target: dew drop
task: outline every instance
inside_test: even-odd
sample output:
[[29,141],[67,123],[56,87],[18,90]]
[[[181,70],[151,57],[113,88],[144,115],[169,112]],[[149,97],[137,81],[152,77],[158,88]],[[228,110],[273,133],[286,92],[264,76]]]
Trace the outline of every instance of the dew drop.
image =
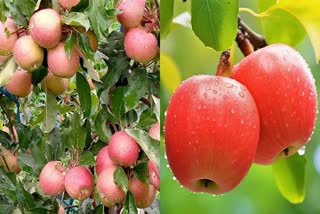
[[244,121],[242,120],[239,122],[242,124],[244,124]]
[[233,86],[233,84],[228,82],[224,84],[226,85],[225,86],[228,88],[232,88]]
[[198,106],[198,110],[201,110],[203,108],[200,106]]
[[303,146],[298,150],[298,154],[302,156],[303,155],[305,154],[305,146]]
[[174,176],[173,175],[173,180],[176,181],[178,179]]
[[213,93],[216,94],[217,94],[217,90],[213,90]]
[[206,90],[209,91],[211,90],[211,87],[206,87]]
[[302,96],[306,95],[305,94],[302,90],[301,95]]
[[167,164],[166,167],[169,168],[170,168],[169,164]]
[[232,114],[235,114],[236,113],[235,109],[232,108],[231,111]]
[[245,94],[243,92],[239,92],[239,96],[243,98],[245,97]]
[[167,155],[165,153],[164,157],[167,161]]
[[167,115],[167,111],[165,111],[164,114],[165,118]]
[[245,91],[245,87],[244,86],[240,86],[240,89],[243,91]]
[[207,98],[208,96],[208,94],[206,93],[204,93],[204,97]]

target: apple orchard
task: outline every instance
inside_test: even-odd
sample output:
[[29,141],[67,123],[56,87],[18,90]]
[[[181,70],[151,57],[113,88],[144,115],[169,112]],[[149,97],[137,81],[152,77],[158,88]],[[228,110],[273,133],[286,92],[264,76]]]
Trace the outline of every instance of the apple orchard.
[[159,146],[160,136],[159,113],[160,109],[159,94],[159,33],[160,29],[158,0],[105,1],[101,0],[74,0],[42,1],[28,0],[26,1],[1,1],[0,44],[0,128],[0,203],[7,213],[94,213],[135,213],[152,205],[152,209],[159,209],[160,176],[159,171]]

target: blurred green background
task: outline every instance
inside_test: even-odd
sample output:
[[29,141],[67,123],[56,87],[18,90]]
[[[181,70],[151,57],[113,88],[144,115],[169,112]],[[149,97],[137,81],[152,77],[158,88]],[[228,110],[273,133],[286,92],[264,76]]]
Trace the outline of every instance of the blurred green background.
[[[306,146],[305,156],[307,160],[306,171],[306,193],[304,202],[300,204],[296,205],[289,203],[280,193],[277,188],[272,172],[272,167],[253,164],[248,174],[239,186],[232,191],[221,196],[215,196],[200,193],[198,194],[192,193],[186,189],[181,187],[179,183],[173,179],[173,175],[165,158],[163,140],[161,146],[161,213],[172,213],[176,214],[185,213],[189,214],[196,213],[243,214],[269,214],[273,213],[286,214],[315,214],[320,213],[320,132],[319,128],[320,122],[318,113],[317,125],[311,140]],[[220,55],[213,50],[205,47],[202,43],[194,34],[190,27],[172,23],[169,34],[161,37],[161,102],[162,126],[164,119],[164,113],[167,108],[168,102],[172,92],[180,81],[196,74],[215,74]],[[241,18],[251,27],[256,31],[264,35],[269,43],[280,42],[284,42],[294,46],[306,60],[309,65],[316,80],[317,88],[319,92],[320,84],[320,65],[316,63],[314,52],[308,37],[300,25],[293,16],[282,11],[275,11],[277,14],[270,19],[260,19],[246,12],[240,12]],[[184,12],[189,10],[190,6],[190,2],[184,3],[180,0],[175,0],[174,17],[184,13],[178,20],[188,24],[188,16]],[[260,11],[265,7],[274,3],[275,0],[260,1],[259,6],[257,1],[248,1],[242,0],[239,6],[249,8],[254,11]],[[234,64],[243,58],[242,54],[234,44],[233,52],[234,56],[233,60]],[[284,19],[288,21],[286,26],[281,26],[280,20]]]

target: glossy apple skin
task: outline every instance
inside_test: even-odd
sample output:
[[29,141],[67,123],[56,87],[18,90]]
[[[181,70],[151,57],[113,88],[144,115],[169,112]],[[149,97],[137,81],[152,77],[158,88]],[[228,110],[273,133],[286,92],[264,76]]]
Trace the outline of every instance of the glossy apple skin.
[[99,152],[97,156],[96,163],[96,172],[98,176],[104,169],[109,168],[117,168],[117,165],[110,159],[108,151],[108,146],[104,146]]
[[51,49],[48,49],[48,67],[51,72],[56,76],[66,78],[70,78],[75,75],[79,67],[80,62],[80,58],[78,50],[75,48],[72,50],[70,58],[68,56],[65,51],[64,45],[65,44],[61,42],[60,44],[55,47]]
[[62,166],[60,162],[56,161],[50,161],[45,165],[40,174],[39,180],[40,186],[43,192],[47,195],[55,196],[58,195],[63,192],[65,188],[64,184],[65,174],[66,169]]
[[93,176],[89,170],[89,169],[83,166],[78,166],[73,168],[67,173],[67,174],[65,178],[65,186],[66,192],[73,198],[82,201],[89,197],[92,194],[94,186]]
[[11,53],[15,43],[18,38],[17,34],[16,33],[12,34],[8,37],[7,36],[6,29],[11,33],[15,32],[17,29],[17,27],[13,20],[11,18],[7,18],[6,22],[4,23],[0,22],[0,55],[8,55]]
[[20,68],[18,68],[11,78],[9,82],[7,83],[6,88],[10,93],[16,96],[21,97],[25,97],[29,95],[33,88],[32,81],[32,75],[26,71]]
[[129,189],[132,193],[134,196],[137,208],[144,208],[149,207],[152,203],[154,199],[156,194],[156,190],[154,186],[149,184],[150,183],[144,183],[136,178],[137,177],[132,177],[129,182]]
[[259,50],[253,53],[244,59],[233,69],[231,77],[245,85],[252,94],[256,102],[259,111],[261,126],[260,140],[258,145],[255,162],[261,164],[270,164],[276,160],[284,158],[296,153],[298,149],[307,143],[313,132],[316,120],[317,108],[317,93],[314,79],[308,66],[300,54],[289,46],[282,44],[274,44]]
[[156,189],[160,191],[160,174],[158,169],[154,163],[150,160],[148,162],[148,173],[150,182]]
[[118,21],[126,28],[128,29],[131,28],[136,27],[139,25],[143,18],[145,6],[145,0],[120,0],[120,1],[117,6],[118,9],[122,10],[122,13],[118,14],[117,17]]
[[126,196],[126,194],[122,189],[121,187],[116,185],[114,179],[114,173],[116,169],[117,168],[104,168],[98,177],[97,182],[97,189],[100,199],[104,206],[109,207],[113,207],[115,204],[120,202],[124,200]]
[[139,154],[140,148],[139,146],[134,139],[125,132],[124,131],[121,131],[114,133],[110,139],[108,146],[108,150],[109,156],[114,163],[120,165],[124,166],[126,167],[131,166],[137,161]]
[[44,51],[33,39],[30,35],[25,35],[27,36],[20,37],[16,42],[13,49],[13,55],[16,62],[21,68],[27,71],[31,72],[38,68],[42,64],[44,57]]
[[52,48],[59,44],[62,34],[62,30],[61,17],[59,13],[52,9],[44,9],[39,11],[32,15],[32,16],[29,23],[30,33],[34,40],[41,46],[45,48]]
[[45,91],[50,91],[53,95],[58,96],[62,94],[67,90],[68,86],[68,79],[55,76],[50,72],[49,71],[47,75],[42,81],[42,86]]
[[160,126],[159,122],[158,122],[154,124],[150,127],[149,131],[149,135],[152,136],[150,137],[156,140],[160,141]]
[[146,32],[145,31],[138,28],[132,28],[126,33],[124,41],[124,48],[127,55],[129,57],[140,63],[146,63],[150,61],[155,58],[158,52],[158,43],[157,39],[154,35],[154,34]]
[[174,175],[183,186],[194,192],[205,192],[213,194],[221,194],[229,191],[236,187],[246,175],[253,161],[258,143],[260,126],[258,112],[253,98],[245,86],[230,78],[206,75],[198,75],[185,80],[177,89],[171,99],[167,111],[165,123],[165,140],[166,152],[169,163]]

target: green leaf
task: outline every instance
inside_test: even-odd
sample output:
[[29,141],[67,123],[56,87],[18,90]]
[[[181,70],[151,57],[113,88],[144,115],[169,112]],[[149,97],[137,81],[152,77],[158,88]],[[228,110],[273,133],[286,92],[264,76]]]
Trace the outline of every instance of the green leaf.
[[15,174],[11,173],[6,173],[2,167],[0,165],[0,192],[5,195],[5,196],[13,201],[16,201],[16,189],[15,184],[11,181],[16,179],[15,176]]
[[19,7],[14,3],[10,1],[5,1],[6,3],[6,5],[10,12],[10,14],[14,20],[19,26],[28,27],[28,23],[29,24],[27,19],[24,15]]
[[43,123],[44,132],[48,133],[55,127],[57,119],[57,114],[58,112],[56,100],[55,96],[50,93],[47,93],[46,98],[46,103],[44,115],[45,115]]
[[99,214],[104,213],[104,206],[102,205],[98,205],[100,206],[94,207],[96,208],[89,213],[91,214]]
[[83,11],[88,7],[89,3],[89,0],[81,0],[80,3],[73,7],[72,6],[72,10],[70,11],[75,12]]
[[22,170],[27,172],[32,175],[35,171],[36,172],[40,171],[41,167],[41,165],[32,157],[34,156],[24,153],[23,153],[18,156],[18,163]]
[[125,98],[124,99],[126,112],[131,111],[129,110],[133,109],[139,105],[140,101],[140,100],[146,93],[148,89],[147,83],[148,79],[148,77],[147,72],[145,68],[137,68],[132,71],[128,76],[128,89],[125,94]]
[[76,85],[82,110],[83,110],[84,114],[85,117],[89,118],[91,114],[91,106],[92,108],[91,99],[91,92],[90,87],[86,79],[81,73],[77,72],[76,77]]
[[0,87],[1,87],[7,84],[9,81],[12,75],[13,75],[17,68],[17,64],[16,64],[14,59],[12,56],[7,62],[7,63],[4,68],[0,67]]
[[129,184],[128,178],[123,168],[121,167],[123,166],[119,166],[114,172],[114,180],[116,185],[121,187],[125,193],[126,192],[128,191],[128,182]]
[[14,204],[10,203],[7,199],[5,199],[0,196],[0,214],[3,214],[12,213],[12,211],[13,211],[15,207],[14,208]]
[[132,137],[136,140],[135,141],[139,144],[143,151],[147,154],[148,158],[154,162],[159,169],[160,167],[160,154],[159,141],[157,141],[151,138],[148,133],[142,130],[138,129],[126,129],[125,131]]
[[75,26],[81,26],[85,28],[87,32],[88,29],[89,31],[90,26],[90,22],[88,16],[86,14],[77,12],[72,12],[65,16],[63,18],[63,22],[68,25]]
[[298,153],[288,158],[282,159],[276,162],[272,166],[273,174],[277,185],[282,195],[290,202],[296,204],[304,202],[305,192],[305,174],[306,160],[304,156],[300,156]]
[[173,0],[162,0],[161,3],[160,11],[161,15],[161,28],[160,26],[161,32],[161,38],[164,38],[164,36],[168,31],[170,25],[172,21],[173,16],[173,12],[174,2]]
[[117,88],[116,88],[112,93],[110,101],[110,107],[112,111],[114,118],[116,118],[119,122],[121,118],[121,116],[125,114],[125,109],[124,102],[125,104],[124,98],[125,92],[126,94],[127,88],[122,86]]
[[18,6],[21,11],[27,18],[31,17],[36,7],[36,1],[32,0],[26,0],[22,1],[14,1],[14,3]]
[[109,113],[105,106],[103,106],[103,107],[99,113],[98,112],[97,116],[94,121],[95,125],[96,132],[99,137],[99,139],[106,143],[107,143],[112,135],[111,129],[110,128],[108,124],[108,120],[112,117]]
[[236,36],[237,28],[237,18],[238,14],[239,0],[192,0],[191,14],[192,18],[191,20],[192,28],[195,33],[205,45],[211,47],[217,51],[223,51],[229,48],[232,44]]
[[32,84],[35,85],[39,84],[48,73],[48,70],[46,66],[45,68],[42,64],[41,66],[32,72]]
[[20,182],[22,181],[18,181],[17,184],[16,189],[16,193],[18,205],[21,211],[25,209],[27,209],[27,210],[35,207],[35,202],[31,194],[27,192],[24,188],[22,183]]
[[95,160],[94,155],[90,152],[88,151],[86,151],[81,154],[80,165],[85,165],[87,166],[94,165],[96,161]]
[[126,198],[126,202],[123,208],[122,213],[123,214],[137,214],[138,212],[135,201],[133,194],[130,192],[128,192]]
[[61,133],[59,127],[55,127],[49,134],[48,138],[47,149],[47,156],[48,160],[56,160],[61,158],[65,153],[65,149],[63,143],[62,145]]
[[133,167],[134,176],[140,180],[140,181],[144,183],[148,183],[149,179],[148,178],[148,162],[142,162],[138,164]]
[[82,33],[79,33],[79,46],[81,50],[83,50],[87,58],[93,61],[94,59],[94,51],[93,51],[89,41],[89,39],[87,35]]
[[76,37],[74,33],[72,32],[70,32],[67,37],[66,42],[65,40],[64,47],[67,55],[70,59],[72,51],[74,48],[76,40]]
[[157,119],[155,114],[152,109],[149,108],[142,112],[142,113],[139,119],[139,123],[137,125],[138,128],[141,128],[149,126],[157,122]]
[[154,112],[156,115],[158,121],[160,121],[160,99],[152,95],[153,100],[155,104],[154,108]]

